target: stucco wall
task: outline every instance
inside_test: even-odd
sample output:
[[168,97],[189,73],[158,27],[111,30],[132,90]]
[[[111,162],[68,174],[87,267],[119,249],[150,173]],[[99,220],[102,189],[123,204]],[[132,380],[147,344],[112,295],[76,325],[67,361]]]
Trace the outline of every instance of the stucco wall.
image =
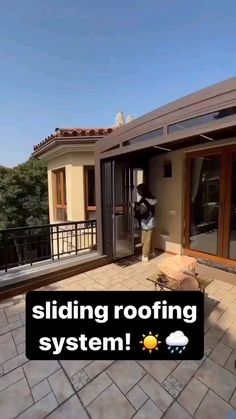
[[[181,253],[182,215],[183,207],[182,203],[183,189],[183,168],[184,154],[181,150],[176,152],[170,153],[155,157],[150,160],[149,175],[150,188],[157,200],[156,214],[157,216],[156,242],[156,246],[161,249],[176,253]],[[172,160],[172,177],[168,178],[163,178],[163,164],[167,158]]]
[[58,157],[56,157],[47,162],[48,168],[48,180],[49,202],[49,206],[50,222],[52,223],[57,221],[54,215],[53,201],[52,184],[52,172],[60,168],[65,167],[66,175],[67,206],[67,213],[68,221],[75,221],[84,220],[86,216],[85,211],[85,200],[84,179],[84,166],[94,166],[95,163],[94,152],[78,152],[68,153]]
[[[233,138],[215,142],[210,142],[200,145],[173,152],[169,152],[157,157],[153,157],[150,161],[149,170],[149,185],[152,192],[157,199],[157,218],[156,241],[156,247],[175,253],[181,253],[182,249],[182,245],[184,216],[184,186],[185,154],[191,151],[206,149],[223,145],[234,144],[236,143],[236,138]],[[166,160],[171,160],[172,164],[172,178],[163,178],[163,165]]]

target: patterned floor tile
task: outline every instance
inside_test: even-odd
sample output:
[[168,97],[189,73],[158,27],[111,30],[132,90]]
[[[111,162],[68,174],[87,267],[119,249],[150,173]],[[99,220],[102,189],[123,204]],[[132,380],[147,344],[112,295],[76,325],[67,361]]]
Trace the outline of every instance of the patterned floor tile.
[[63,403],[66,400],[74,393],[74,390],[71,385],[63,370],[58,370],[48,378],[48,381],[54,393],[59,404]]
[[146,375],[139,383],[139,385],[142,389],[153,401],[164,413],[173,401],[173,399],[167,391],[149,375]]
[[84,409],[77,396],[75,395],[68,400],[63,404],[57,408],[54,412],[47,416],[47,419],[89,419],[89,417]]
[[144,405],[136,414],[134,417],[134,419],[159,419],[162,417],[163,413],[152,401],[152,400],[149,399]]
[[34,386],[31,390],[33,397],[35,402],[39,401],[39,400],[48,394],[52,391],[52,389],[47,379],[44,380]]
[[115,383],[121,390],[125,394],[147,373],[137,362],[133,361],[117,361],[108,368],[107,372],[112,379]]
[[114,384],[109,387],[88,406],[88,410],[92,418],[93,419],[105,419],[109,418],[116,419],[128,419],[132,418],[132,417],[135,412],[135,410],[131,404]]
[[30,392],[26,379],[23,378],[18,381],[7,388],[0,392],[0,418],[8,419],[12,419],[16,417],[16,416],[20,414],[34,403],[33,399]]
[[171,360],[169,361],[164,361],[158,362],[154,361],[150,361],[146,360],[148,361],[141,361],[139,362],[145,370],[157,380],[161,383],[162,382],[168,377],[177,366],[176,362]]
[[112,381],[106,373],[102,373],[80,390],[78,394],[80,398],[86,407],[89,404],[98,396],[108,387],[112,384]]
[[135,408],[136,410],[140,409],[140,407],[144,405],[148,398],[147,394],[138,386],[140,385],[137,385],[131,389],[126,395],[126,396]]
[[94,378],[110,366],[114,361],[94,361],[87,366],[84,369],[86,373],[91,379]]
[[36,403],[22,413],[21,415],[16,418],[18,419],[43,419],[50,413],[58,406],[58,403],[56,399],[54,394],[51,392],[51,393],[42,398]]
[[184,410],[176,401],[168,410],[164,416],[163,415],[163,419],[184,419],[191,419],[192,417],[189,413]]
[[198,379],[208,387],[214,391],[220,396],[227,401],[228,401],[232,394],[236,386],[236,381],[235,376],[223,367],[220,366],[210,359],[207,359],[203,364],[196,374],[196,378]]
[[73,385],[76,391],[78,391],[87,384],[89,383],[90,379],[84,370],[83,369],[81,370],[75,374],[70,378],[71,382]]
[[208,388],[202,383],[194,377],[185,388],[180,395],[178,399],[179,404],[183,407],[191,414],[193,414],[199,406],[203,398],[206,394],[208,390]]
[[179,382],[174,376],[170,375],[162,384],[165,389],[175,398],[177,397],[182,390],[184,386],[184,385]]
[[69,376],[70,377],[71,377],[82,369],[83,369],[93,361],[85,361],[77,360],[79,361],[74,360],[76,361],[60,361],[60,365],[61,364],[63,368]]
[[30,386],[32,387],[44,379],[48,377],[60,368],[60,364],[56,361],[29,361],[28,363],[23,366],[23,368]]
[[227,418],[227,415],[232,411],[232,407],[216,394],[210,390],[204,398],[202,402],[197,410],[193,416],[197,419],[202,419],[223,418]]

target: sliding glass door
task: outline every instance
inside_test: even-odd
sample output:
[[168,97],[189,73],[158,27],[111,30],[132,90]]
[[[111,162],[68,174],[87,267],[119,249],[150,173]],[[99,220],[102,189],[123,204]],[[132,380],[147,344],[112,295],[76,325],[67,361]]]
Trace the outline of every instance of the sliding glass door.
[[185,218],[185,248],[198,255],[211,255],[216,258],[236,260],[236,148],[231,147],[217,148],[193,153],[189,154],[186,160],[186,195]]
[[236,151],[234,151],[232,156],[231,167],[231,178],[230,209],[230,218],[229,237],[229,258],[235,260],[236,260]]
[[147,181],[146,172],[146,168],[143,162],[132,160],[125,160],[112,160],[102,162],[101,169],[102,208],[102,226],[103,248],[103,253],[112,258],[117,259],[133,255],[136,246],[140,245],[140,231],[136,229],[133,210],[134,210],[134,202],[138,201],[137,190],[137,184]]
[[113,161],[113,174],[112,178],[113,192],[113,254],[114,258],[120,258],[134,254],[134,229],[132,197],[133,185],[133,174],[132,170],[127,163]]
[[220,202],[220,180],[221,158],[218,154],[215,156],[211,156],[197,157],[192,159],[191,172],[191,206],[190,211],[191,215],[190,236],[190,249],[196,250],[215,255],[217,255],[218,251],[219,221],[220,211],[219,212]]

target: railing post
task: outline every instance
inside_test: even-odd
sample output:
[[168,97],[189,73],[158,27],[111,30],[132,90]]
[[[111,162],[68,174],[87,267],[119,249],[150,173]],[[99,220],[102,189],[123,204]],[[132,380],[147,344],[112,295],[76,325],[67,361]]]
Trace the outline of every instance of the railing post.
[[93,243],[94,245],[93,240],[93,233],[94,235],[93,229],[94,225],[93,220],[91,224],[92,227],[91,231],[92,229],[92,236],[91,245],[93,251]]
[[[58,259],[65,253],[79,255],[81,250],[90,249],[92,250],[97,241],[96,220],[89,220],[62,224],[55,224],[43,226],[29,226],[0,231],[0,241],[2,261],[1,268],[3,271],[8,272],[10,267],[19,266],[25,264],[32,265],[36,262],[43,260],[49,259],[53,260]],[[46,241],[48,249],[50,243],[50,255],[47,249],[47,253],[45,256],[44,247],[45,239],[43,231],[47,227]],[[59,235],[63,236],[67,235],[67,248],[62,250],[63,242],[63,238]],[[66,226],[67,227],[66,231],[62,228]],[[69,243],[72,248],[69,248]],[[67,229],[71,226],[70,230]],[[54,240],[54,235],[56,236]]]
[[60,256],[60,252],[59,249],[60,245],[59,240],[59,229],[57,224],[56,228],[57,240],[57,255],[59,260]]
[[95,240],[96,250],[97,248],[97,221],[95,221]]
[[[33,262],[32,264],[32,240],[31,231],[32,230],[28,229],[29,236],[30,250],[30,264],[32,267]],[[27,244],[26,245],[27,247]]]
[[6,239],[6,235],[5,237],[6,232],[4,232],[6,231],[2,232],[3,237],[3,241],[4,255],[4,259],[5,271],[6,273],[8,269],[7,258],[8,260],[7,256],[7,252]]
[[50,226],[49,229],[50,233],[51,249],[51,257],[53,261],[54,259],[54,233],[53,226]]
[[79,223],[75,222],[75,241],[76,255],[78,254],[78,224]]

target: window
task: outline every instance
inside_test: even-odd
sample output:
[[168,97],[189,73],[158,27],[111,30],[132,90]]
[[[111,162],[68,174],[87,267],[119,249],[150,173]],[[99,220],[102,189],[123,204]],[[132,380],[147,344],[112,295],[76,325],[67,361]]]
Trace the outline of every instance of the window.
[[96,211],[95,189],[95,168],[93,167],[85,167],[85,205],[88,218],[89,218],[89,213]]
[[108,152],[106,151],[111,151],[119,148],[121,146],[118,144],[114,146],[103,151],[103,153]]
[[236,114],[236,107],[232,107],[230,108],[224,109],[214,112],[189,119],[170,125],[169,125],[167,129],[168,133],[173,133],[183,129],[186,129],[205,124],[212,122],[212,121],[222,119]]
[[163,128],[160,128],[155,130],[141,135],[133,138],[124,142],[123,145],[124,146],[128,146],[128,145],[141,143],[144,141],[150,140],[155,138],[163,136]]
[[66,189],[66,181],[65,168],[63,168],[53,172],[53,186],[54,208],[54,214],[56,221],[66,221],[67,219],[67,210]]

